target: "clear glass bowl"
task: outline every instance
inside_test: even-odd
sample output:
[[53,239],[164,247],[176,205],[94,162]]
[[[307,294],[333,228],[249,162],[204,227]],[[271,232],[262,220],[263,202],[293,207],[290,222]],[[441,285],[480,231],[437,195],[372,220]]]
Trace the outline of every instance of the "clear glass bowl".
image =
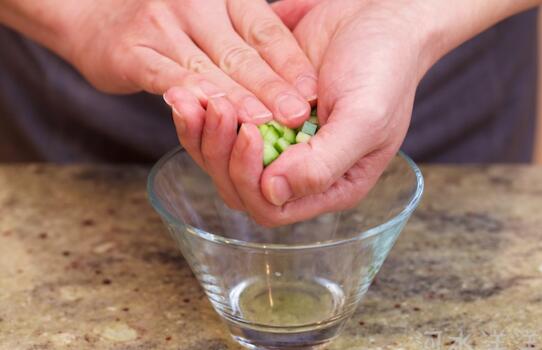
[[339,334],[345,323],[355,310],[410,216],[417,206],[423,191],[423,177],[418,167],[408,157],[401,153],[396,156],[373,189],[356,207],[350,210],[322,215],[311,220],[277,228],[269,229],[258,225],[243,213],[227,208],[216,192],[211,179],[195,164],[187,153],[178,148],[165,155],[153,168],[148,178],[148,194],[152,205],[162,218],[205,291],[213,307],[228,325],[234,339],[244,346],[254,349],[310,349],[326,343]]

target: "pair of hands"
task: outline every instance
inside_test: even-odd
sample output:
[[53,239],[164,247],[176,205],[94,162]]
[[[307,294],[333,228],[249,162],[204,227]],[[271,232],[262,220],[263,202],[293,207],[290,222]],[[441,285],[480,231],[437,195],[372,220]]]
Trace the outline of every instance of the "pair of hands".
[[[268,226],[282,225],[309,218],[324,212],[344,209],[355,205],[372,187],[400,146],[407,131],[417,84],[437,56],[428,48],[432,33],[419,18],[432,18],[426,3],[401,0],[282,0],[270,6],[263,0],[145,0],[130,0],[118,11],[110,11],[98,1],[82,24],[90,35],[66,54],[92,84],[105,92],[125,93],[143,90],[154,93],[162,93],[174,112],[174,120],[181,143],[201,167],[210,174],[222,197],[230,207],[248,212],[259,223]],[[274,118],[291,127],[298,126],[306,119],[317,96],[319,120],[322,127],[309,143],[292,146],[267,168],[262,167],[262,142],[256,125]],[[95,43],[95,38],[111,38]],[[238,122],[244,123],[237,134]],[[94,50],[84,50],[90,45]]]
[[[248,212],[258,222],[267,226],[282,225],[309,218],[323,212],[339,210],[353,206],[369,191],[400,146],[407,130],[416,87],[423,72],[421,31],[414,33],[408,29],[416,26],[414,14],[424,9],[397,0],[376,2],[355,0],[282,0],[271,7],[263,0],[149,1],[130,0],[120,13],[99,13],[100,5],[86,25],[95,25],[96,16],[104,18],[95,31],[106,31],[113,40],[94,44],[95,50],[76,56],[72,59],[90,82],[102,90],[117,93],[134,92],[142,89],[154,93],[161,93],[173,86],[164,97],[174,110],[174,120],[181,143],[201,167],[210,174],[220,194],[230,207]],[[262,165],[262,141],[256,126],[273,118],[291,127],[300,125],[309,115],[311,103],[318,97],[319,119],[322,127],[310,143],[294,145],[265,170]],[[237,134],[238,121],[244,123]],[[98,32],[91,37],[106,37]],[[81,41],[82,48],[90,41]]]
[[[402,142],[408,126],[416,87],[421,76],[421,38],[403,29],[415,25],[409,15],[370,1],[348,0],[314,1],[285,0],[276,4],[274,9],[284,23],[295,29],[293,35],[318,73],[319,118],[322,127],[310,143],[293,145],[265,170],[262,165],[263,144],[258,130],[253,123],[244,123],[237,134],[238,106],[226,90],[209,98],[206,105],[185,88],[171,88],[164,97],[174,110],[174,120],[181,143],[203,169],[210,174],[219,192],[230,207],[249,212],[256,221],[267,226],[281,225],[309,218],[323,212],[345,209],[354,205],[370,190]],[[275,114],[276,119],[290,126],[298,126],[308,115],[308,109],[295,122],[281,114]],[[272,59],[267,61],[286,82],[292,81]],[[289,43],[289,34],[284,39],[274,38],[273,42]],[[251,88],[258,98],[264,97],[257,88]],[[262,55],[269,51],[282,48],[267,46]],[[292,53],[291,58],[297,54],[294,50],[281,50]],[[247,70],[246,74],[259,74],[254,70]],[[299,70],[295,74],[308,74]],[[386,16],[395,17],[391,22]],[[302,60],[296,57],[293,62]]]
[[[454,47],[504,18],[540,4],[542,0],[457,0],[452,2],[444,0],[282,0],[269,7],[264,0],[127,0],[120,2],[101,0],[81,0],[75,2],[2,0],[0,4],[0,22],[26,35],[49,48],[70,62],[98,89],[112,93],[130,93],[144,90],[161,94],[173,86],[179,86],[164,96],[176,112],[174,118],[182,143],[203,168],[209,172],[229,206],[248,211],[260,223],[271,226],[302,220],[322,212],[342,209],[357,203],[373,185],[402,142],[408,126],[416,87],[420,79],[433,63]],[[273,118],[289,126],[299,125],[309,114],[309,105],[317,99],[320,122],[324,125],[309,144],[292,146],[268,168],[262,170],[260,138],[254,125]],[[235,130],[238,121],[245,123],[237,136]]]

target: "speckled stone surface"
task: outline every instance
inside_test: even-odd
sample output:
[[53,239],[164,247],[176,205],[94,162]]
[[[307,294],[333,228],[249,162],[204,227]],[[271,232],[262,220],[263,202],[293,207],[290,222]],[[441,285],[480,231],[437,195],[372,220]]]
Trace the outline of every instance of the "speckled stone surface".
[[[158,349],[213,350],[240,349],[231,340],[156,214],[147,203],[145,191],[146,168],[135,167],[75,166],[0,166],[0,350],[84,349]],[[359,309],[340,338],[326,348],[330,350],[395,349],[542,349],[542,168],[497,166],[493,167],[433,167],[424,167],[427,189],[422,204],[409,223]]]

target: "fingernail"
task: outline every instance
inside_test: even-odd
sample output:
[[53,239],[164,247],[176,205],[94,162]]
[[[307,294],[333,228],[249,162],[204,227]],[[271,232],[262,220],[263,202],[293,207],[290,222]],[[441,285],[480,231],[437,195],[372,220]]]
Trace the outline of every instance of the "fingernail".
[[284,176],[275,176],[270,179],[271,190],[270,193],[271,201],[275,206],[280,206],[287,202],[293,195],[291,188],[288,182]]
[[207,114],[208,116],[205,121],[205,127],[208,131],[212,131],[216,130],[219,126],[222,118],[221,117],[221,112],[219,99],[224,97],[214,97],[209,100],[210,105],[211,103],[215,112],[216,113]]
[[225,96],[227,95],[222,91],[215,85],[205,80],[203,80],[198,83],[198,85],[203,92],[209,99],[214,97],[218,97]]
[[239,150],[241,153],[243,152],[249,147],[250,143],[250,136],[247,129],[247,125],[243,123],[240,128],[238,138],[239,145]]
[[250,120],[256,123],[261,122],[268,120],[272,118],[272,114],[265,106],[265,105],[256,98],[252,96],[247,96],[249,97],[244,98],[243,103],[245,109],[247,113]]
[[182,114],[180,113],[178,108],[174,105],[172,105],[173,115],[173,117],[175,121],[175,126],[177,130],[177,133],[181,134],[182,132],[183,134],[186,129],[186,121]]
[[287,119],[291,119],[298,118],[303,116],[309,112],[309,106],[307,102],[302,100],[297,97],[293,95],[288,94],[284,94],[279,97],[277,101],[278,109],[282,116]]
[[172,102],[170,94],[169,95],[170,90],[167,90],[169,91],[165,91],[167,92],[163,94],[163,99],[166,103],[167,105],[171,107],[172,106]]
[[317,98],[317,81],[314,77],[306,75],[301,75],[297,80],[296,85],[295,85],[297,89],[307,100],[309,102],[315,101]]

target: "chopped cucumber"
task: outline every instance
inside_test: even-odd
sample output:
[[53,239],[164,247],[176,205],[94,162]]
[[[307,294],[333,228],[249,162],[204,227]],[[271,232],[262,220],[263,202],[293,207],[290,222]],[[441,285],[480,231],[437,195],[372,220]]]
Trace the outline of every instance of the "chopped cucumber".
[[284,133],[282,136],[282,138],[291,144],[295,143],[295,133],[292,129],[288,128],[284,128]]
[[274,128],[270,127],[269,128],[267,132],[263,137],[264,141],[267,142],[272,145],[276,142],[279,138],[280,137],[278,133]]
[[317,125],[307,121],[302,125],[301,132],[310,136],[314,136],[314,133],[315,135],[317,129]]
[[272,127],[278,132],[279,136],[283,136],[285,128],[286,129],[288,128],[284,126],[274,120],[267,123],[270,127]]
[[308,143],[312,136],[305,133],[301,131],[302,132],[298,132],[298,133],[296,136],[296,143]]
[[269,126],[265,124],[262,124],[258,126],[258,128],[262,137],[266,137],[265,136],[269,130]]
[[279,153],[285,152],[284,151],[292,144],[283,138],[279,138],[281,139],[278,139],[274,146]]
[[268,165],[272,162],[279,156],[279,152],[273,147],[273,145],[267,142],[264,142],[263,153],[263,162],[264,166]]
[[276,121],[273,121],[257,126],[264,142],[263,155],[263,164],[266,166],[273,162],[282,153],[292,145],[298,143],[307,143],[314,136],[318,129],[318,120],[315,113],[315,109],[312,110],[311,117],[299,128],[293,129],[281,124]]

